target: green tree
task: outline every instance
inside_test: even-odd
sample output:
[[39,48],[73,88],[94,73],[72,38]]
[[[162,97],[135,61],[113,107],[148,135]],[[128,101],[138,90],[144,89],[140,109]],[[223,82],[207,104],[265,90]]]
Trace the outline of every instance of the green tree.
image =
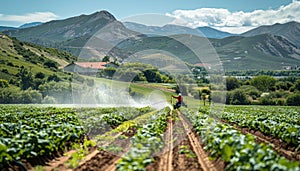
[[54,97],[50,96],[46,96],[43,100],[42,103],[45,104],[56,104],[57,103]]
[[51,75],[50,75],[47,80],[48,82],[52,81],[59,82],[61,79],[55,74]]
[[35,90],[33,90],[30,88],[24,91],[19,92],[18,102],[21,103],[27,103],[25,104],[34,103],[41,103],[42,99],[42,95],[39,91]]
[[105,56],[102,58],[102,62],[109,62],[110,61],[110,57],[109,56]]
[[240,85],[240,84],[238,79],[234,77],[227,77],[226,80],[226,86],[228,91],[235,89],[241,86]]
[[103,77],[104,76],[106,76],[112,78],[116,71],[116,68],[110,67],[108,67],[102,70]]
[[1,88],[0,91],[0,103],[3,104],[15,103],[14,100],[17,95],[18,90],[19,92],[19,87],[18,89],[14,88],[16,89],[9,87],[5,87],[7,88]]
[[237,105],[244,105],[249,104],[249,102],[247,98],[246,93],[244,91],[240,90],[237,89],[237,90],[232,91],[229,98],[230,102],[230,104]]
[[35,74],[35,78],[44,79],[45,78],[45,74],[41,72],[39,72]]
[[252,79],[251,81],[251,85],[257,88],[258,90],[266,92],[271,90],[274,86],[276,82],[276,79],[274,77],[265,75],[260,75],[262,76],[257,76]]
[[289,96],[288,96],[286,101],[287,105],[292,106],[300,106],[300,94],[298,93],[294,94],[293,94]]
[[162,82],[160,73],[159,73],[157,69],[148,69],[144,71],[143,72],[148,82],[153,82],[160,83]]
[[294,89],[300,91],[300,79],[298,79],[295,83],[294,85]]
[[33,86],[34,85],[33,76],[31,72],[26,69],[26,68],[22,66],[18,73],[19,74],[17,74],[20,79],[20,86],[22,90],[25,90]]
[[57,69],[58,68],[58,64],[55,62],[51,60],[46,60],[48,61],[44,62],[44,66],[48,67],[49,68],[56,68]]

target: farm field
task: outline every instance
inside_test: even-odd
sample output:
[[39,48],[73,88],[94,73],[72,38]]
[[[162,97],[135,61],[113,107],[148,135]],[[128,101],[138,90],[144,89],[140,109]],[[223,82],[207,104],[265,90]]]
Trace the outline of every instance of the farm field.
[[22,165],[29,170],[159,170],[299,170],[300,158],[299,117],[300,107],[240,106],[226,106],[223,113],[215,113],[209,112],[209,106],[203,107],[199,111],[183,108],[179,111],[172,110],[168,107],[159,110],[148,107],[140,108],[127,107],[113,108],[86,108],[52,107],[33,105],[1,105],[0,126],[1,124],[0,141],[1,149],[0,154],[1,170],[18,170]]

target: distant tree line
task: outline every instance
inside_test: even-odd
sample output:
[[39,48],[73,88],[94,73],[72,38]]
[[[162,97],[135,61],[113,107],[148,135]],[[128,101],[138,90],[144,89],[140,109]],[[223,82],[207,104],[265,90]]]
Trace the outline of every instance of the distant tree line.
[[285,77],[291,76],[300,77],[300,65],[297,70],[255,70],[237,71],[226,71],[225,74],[227,76],[257,76],[261,75],[276,76],[287,76]]
[[151,66],[153,65],[138,63],[126,63],[122,65],[116,68],[117,67],[108,67],[99,72],[98,77],[110,78],[111,79],[129,82],[136,82],[141,81],[139,82],[160,83],[174,83],[175,81],[173,77],[168,74],[161,71],[160,72],[158,68]]
[[295,77],[290,77],[279,79],[275,79],[274,77],[265,75],[261,75],[252,78],[251,80],[239,80],[234,77],[226,77],[225,81],[226,83],[226,89],[210,85],[210,94],[212,101],[219,102],[225,102],[226,104],[239,105],[247,105],[251,104],[256,105],[285,105],[300,106],[300,79]]

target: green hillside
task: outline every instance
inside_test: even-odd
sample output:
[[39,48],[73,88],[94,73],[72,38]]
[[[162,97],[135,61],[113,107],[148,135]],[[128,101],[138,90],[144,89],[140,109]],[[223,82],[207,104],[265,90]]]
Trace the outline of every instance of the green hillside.
[[9,80],[16,77],[16,75],[19,71],[22,66],[30,71],[34,74],[40,72],[48,76],[58,72],[61,74],[64,74],[58,70],[58,67],[67,65],[69,63],[78,59],[76,57],[68,53],[51,48],[47,48],[39,46],[29,43],[22,42],[14,38],[9,37],[1,34],[0,43],[0,64],[1,70],[0,75],[0,79],[4,79]]

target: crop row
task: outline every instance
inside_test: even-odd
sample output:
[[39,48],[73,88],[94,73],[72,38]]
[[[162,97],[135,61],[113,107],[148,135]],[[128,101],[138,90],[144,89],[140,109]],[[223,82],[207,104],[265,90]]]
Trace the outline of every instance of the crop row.
[[152,156],[156,153],[163,147],[164,143],[163,138],[163,134],[167,126],[167,122],[166,122],[168,114],[169,114],[170,110],[169,108],[165,108],[150,117],[149,122],[137,130],[136,134],[132,137],[131,142],[131,147],[129,151],[122,158],[117,165],[117,170],[145,170],[145,167],[153,161]]
[[235,107],[228,107],[225,112],[219,114],[218,117],[231,123],[240,126],[238,127],[243,127],[262,132],[266,135],[271,135],[281,139],[287,143],[297,147],[300,149],[300,108],[292,107],[286,108],[288,107],[277,107],[269,108],[271,107],[266,108],[262,107],[258,108],[248,108],[246,111],[245,108]]
[[140,108],[126,107],[122,107],[118,108],[87,108],[80,110],[77,111],[78,116],[81,121],[85,131],[87,135],[92,136],[100,135],[115,128],[124,122],[127,121],[131,120],[145,113],[150,111],[152,109],[149,107]]
[[280,156],[275,152],[273,151],[271,147],[264,144],[257,144],[253,136],[249,134],[245,135],[233,128],[229,125],[223,124],[203,113],[198,113],[186,110],[182,113],[189,118],[193,125],[196,132],[200,137],[205,145],[206,145],[205,150],[210,153],[212,158],[221,157],[222,160],[225,161],[227,170],[299,170],[298,162],[292,162]]

